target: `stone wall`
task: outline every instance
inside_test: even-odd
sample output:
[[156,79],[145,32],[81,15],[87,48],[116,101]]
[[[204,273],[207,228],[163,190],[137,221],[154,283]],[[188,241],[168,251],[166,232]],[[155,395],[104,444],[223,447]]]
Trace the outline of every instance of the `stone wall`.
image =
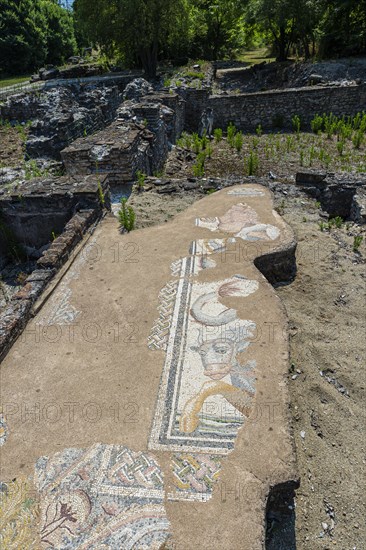
[[[6,249],[9,240],[9,236],[27,252],[40,249],[49,243],[55,235],[59,235],[64,229],[65,225],[77,211],[92,210],[101,215],[103,207],[110,205],[109,190],[105,177],[97,178],[93,176],[75,179],[64,176],[59,178],[51,177],[46,179],[36,178],[30,181],[26,181],[13,187],[9,192],[0,196],[0,207],[2,231],[0,227],[0,247]],[[102,198],[101,192],[104,193],[104,205]]]
[[98,87],[89,84],[82,86],[64,86],[51,88],[47,91],[26,93],[10,97],[0,108],[0,118],[16,122],[32,121],[26,145],[26,152],[28,157],[35,158],[39,157],[55,159],[60,159],[60,151],[80,136],[86,135],[101,129],[114,120],[118,108],[123,100],[117,86],[105,87]]
[[168,155],[169,147],[167,122],[171,124],[171,134],[175,135],[177,125],[181,124],[178,119],[174,117],[174,111],[158,102],[154,102],[154,97],[147,96],[139,102],[126,101],[119,112],[119,118],[105,129],[88,137],[78,139],[70,146],[63,150],[61,154],[67,173],[73,176],[85,174],[108,174],[108,184],[115,185],[130,182],[136,179],[137,170],[150,175],[161,171]]
[[4,358],[14,342],[22,332],[27,324],[32,315],[32,307],[45,290],[53,278],[57,271],[69,257],[76,244],[80,241],[87,230],[90,226],[98,217],[97,211],[93,210],[88,210],[75,214],[66,226],[63,232],[58,238],[54,240],[51,246],[37,262],[37,267],[26,280],[23,286],[12,298],[7,304],[5,309],[0,312],[0,361]]
[[[315,114],[332,113],[338,116],[355,114],[366,109],[366,84],[350,86],[323,87],[311,87],[236,95],[228,95],[210,96],[206,105],[213,108],[215,119],[214,126],[225,129],[231,121],[240,129],[247,132],[253,132],[260,123],[265,130],[271,130],[276,126],[285,129],[292,129],[291,117],[296,114],[300,116],[303,129],[310,129],[310,123]],[[202,106],[202,100],[198,94],[196,109],[190,108],[192,113],[197,113]],[[195,103],[195,95],[190,97]],[[190,122],[187,120],[187,128]]]

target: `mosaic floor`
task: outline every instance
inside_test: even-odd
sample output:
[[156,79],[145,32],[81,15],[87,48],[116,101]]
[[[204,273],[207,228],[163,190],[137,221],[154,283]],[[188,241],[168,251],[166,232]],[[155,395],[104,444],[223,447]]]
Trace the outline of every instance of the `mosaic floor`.
[[[196,217],[192,224],[197,239],[187,243],[185,256],[174,259],[170,266],[171,274],[159,292],[156,319],[145,344],[158,362],[164,356],[155,410],[151,412],[151,428],[146,449],[132,450],[122,444],[95,444],[87,448],[66,448],[52,455],[40,457],[35,466],[34,482],[40,503],[40,544],[43,549],[137,550],[161,548],[173,533],[166,503],[197,502],[205,506],[213,497],[227,460],[235,447],[239,432],[244,433],[257,397],[258,361],[250,351],[257,332],[259,319],[252,307],[250,316],[245,315],[247,299],[256,300],[262,291],[262,276],[244,262],[234,267],[230,275],[223,277],[219,268],[229,247],[241,242],[278,243],[282,237],[283,224],[278,223],[279,217],[270,212],[271,223],[264,223],[253,205],[242,201],[251,199],[268,201],[268,193],[258,187],[241,186],[223,192],[232,202],[220,215]],[[39,315],[44,325],[65,325],[76,322],[82,312],[74,302],[71,284],[81,277],[89,256],[81,253]],[[5,417],[0,415],[0,445],[5,447],[12,429]],[[169,467],[165,471],[159,462],[162,454]],[[94,236],[90,245],[97,243]]]

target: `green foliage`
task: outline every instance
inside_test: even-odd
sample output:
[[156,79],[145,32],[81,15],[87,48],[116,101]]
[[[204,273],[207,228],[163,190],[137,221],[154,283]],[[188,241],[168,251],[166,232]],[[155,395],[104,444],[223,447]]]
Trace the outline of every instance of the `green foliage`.
[[312,130],[315,134],[319,134],[319,132],[321,132],[323,128],[323,117],[318,115],[315,115],[314,119],[311,122],[311,126]]
[[301,120],[299,116],[300,115],[294,115],[292,118],[292,124],[294,132],[296,132],[297,135],[299,135],[301,128]]
[[197,155],[196,163],[193,167],[193,173],[195,177],[203,177],[205,174],[205,167],[206,153],[204,150]]
[[44,176],[48,174],[48,170],[40,168],[37,163],[36,160],[33,159],[25,163],[24,167],[25,171],[25,179],[27,180],[31,180],[31,179]]
[[256,129],[256,133],[258,137],[261,137],[263,133],[262,127],[261,124],[259,124]]
[[104,206],[105,204],[105,196],[100,181],[98,181],[98,194],[101,205]]
[[363,236],[362,235],[358,235],[354,237],[353,246],[353,251],[357,253],[361,245],[363,240]]
[[235,134],[234,141],[234,145],[237,151],[238,152],[240,152],[242,150],[243,144],[243,136],[242,132],[238,132]]
[[230,122],[227,128],[227,140],[230,146],[234,148],[235,146],[235,136],[237,131],[235,125],[231,122]]
[[137,177],[137,188],[140,193],[144,188],[146,179],[146,173],[145,175],[142,171],[138,170],[136,173]]
[[127,202],[127,198],[122,196],[121,201],[121,207],[118,212],[118,216],[121,227],[128,232],[132,231],[135,226],[135,213],[132,207],[126,204]]
[[108,55],[119,53],[127,65],[134,66],[138,60],[148,77],[156,77],[158,56],[159,52],[166,57],[173,57],[181,51],[188,38],[188,6],[185,0],[115,0],[74,0],[74,8],[76,21],[81,33],[88,38],[90,42],[100,45]]
[[73,22],[71,13],[52,0],[0,0],[0,72],[10,75],[22,74],[33,71],[46,63],[59,64],[76,51],[76,42],[74,34]]
[[255,175],[257,173],[259,165],[259,159],[257,154],[252,151],[251,151],[249,156],[247,160],[247,171],[249,176]]
[[220,128],[216,128],[214,131],[214,138],[216,143],[218,143],[222,141],[223,133],[222,129]]

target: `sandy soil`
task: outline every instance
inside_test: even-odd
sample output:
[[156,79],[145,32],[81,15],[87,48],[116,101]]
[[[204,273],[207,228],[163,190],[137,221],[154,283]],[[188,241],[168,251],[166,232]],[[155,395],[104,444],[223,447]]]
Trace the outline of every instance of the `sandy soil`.
[[[326,218],[326,214],[319,211],[317,204],[290,185],[276,185],[275,202],[279,211],[293,228],[298,240],[298,275],[292,284],[278,288],[278,292],[285,305],[289,316],[292,364],[289,373],[291,408],[301,484],[296,496],[296,550],[322,549],[359,550],[365,547],[366,533],[364,519],[366,491],[364,487],[365,441],[363,430],[365,419],[365,375],[364,371],[366,322],[365,315],[366,291],[365,284],[365,238],[358,254],[353,251],[353,239],[356,234],[365,234],[365,229],[353,224],[345,224],[339,229],[320,232],[319,221]],[[134,193],[129,201],[136,211],[139,227],[163,222],[203,196],[197,191],[170,196],[148,191],[140,194]],[[272,529],[282,529],[276,523]]]

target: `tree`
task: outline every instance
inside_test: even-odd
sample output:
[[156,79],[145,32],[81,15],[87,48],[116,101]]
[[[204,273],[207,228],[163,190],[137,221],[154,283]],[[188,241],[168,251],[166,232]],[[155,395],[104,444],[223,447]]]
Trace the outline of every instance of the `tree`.
[[192,49],[196,54],[196,58],[198,53],[207,59],[217,60],[220,57],[226,56],[235,50],[242,47],[245,39],[244,32],[244,3],[239,0],[191,0],[191,9],[190,14],[191,20],[191,24],[194,30]]
[[74,25],[72,13],[57,3],[57,1],[49,0],[42,0],[39,4],[42,12],[47,22],[45,31],[47,44],[47,51],[46,62],[53,64],[61,64],[69,57],[76,53],[77,47],[74,31]]
[[17,74],[29,72],[42,65],[46,59],[47,51],[47,42],[45,33],[46,21],[39,7],[38,3],[33,0],[0,0],[0,71],[6,74]]
[[250,4],[248,12],[249,22],[253,24],[257,23],[271,37],[275,50],[277,61],[284,61],[287,59],[290,47],[294,40],[297,21],[297,2],[303,0],[252,0]]
[[56,0],[0,0],[0,72],[7,74],[16,74],[27,73],[37,69],[45,63],[56,64],[62,63],[65,59],[75,52],[76,44],[74,33],[72,14],[60,6]]
[[320,52],[322,56],[352,55],[366,53],[366,0],[324,0],[324,7],[323,18],[321,22],[320,29],[321,36],[320,41]]
[[77,21],[93,43],[99,46],[110,54],[114,51],[121,52],[126,62],[131,65],[139,61],[148,77],[156,77],[157,63],[160,52],[171,48],[175,40],[181,40],[182,36],[187,35],[187,7],[186,0],[75,0],[74,7]]

